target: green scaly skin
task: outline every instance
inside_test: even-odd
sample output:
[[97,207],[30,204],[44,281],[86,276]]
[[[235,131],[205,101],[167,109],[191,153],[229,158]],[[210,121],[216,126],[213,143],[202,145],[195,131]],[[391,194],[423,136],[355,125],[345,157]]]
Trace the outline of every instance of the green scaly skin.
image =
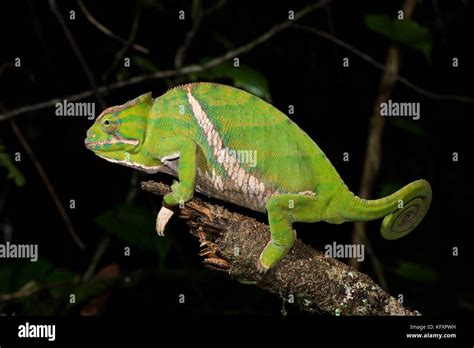
[[[315,142],[289,118],[270,104],[244,91],[228,86],[211,83],[195,83],[175,87],[155,100],[149,92],[123,105],[105,109],[87,133],[86,147],[104,159],[150,173],[163,172],[171,174],[180,180],[172,185],[172,192],[164,197],[164,206],[158,215],[157,224],[158,233],[162,234],[166,224],[171,215],[166,207],[183,204],[192,198],[194,191],[261,212],[267,212],[271,234],[271,239],[262,252],[257,265],[261,271],[266,271],[286,255],[295,242],[295,235],[291,225],[295,222],[311,222],[324,221],[337,224],[347,221],[367,221],[384,218],[381,228],[382,236],[387,239],[397,239],[411,232],[421,221],[429,208],[431,200],[431,189],[428,181],[420,180],[413,182],[387,197],[375,200],[363,200],[353,194],[344,183],[336,170]],[[255,161],[243,160],[234,156],[234,150],[246,154],[254,154]]]

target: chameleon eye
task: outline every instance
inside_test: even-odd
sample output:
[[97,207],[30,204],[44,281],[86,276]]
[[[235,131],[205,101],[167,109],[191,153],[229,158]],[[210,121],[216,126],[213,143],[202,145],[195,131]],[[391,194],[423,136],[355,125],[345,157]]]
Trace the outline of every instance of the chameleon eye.
[[110,119],[105,119],[102,124],[102,128],[105,132],[109,134],[113,134],[117,129],[117,123],[109,120]]

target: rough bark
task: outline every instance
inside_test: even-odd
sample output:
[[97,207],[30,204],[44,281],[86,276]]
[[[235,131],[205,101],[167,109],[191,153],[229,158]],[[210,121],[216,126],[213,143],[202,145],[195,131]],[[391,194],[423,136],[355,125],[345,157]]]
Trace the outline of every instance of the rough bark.
[[[418,311],[408,309],[388,294],[365,274],[359,272],[341,262],[329,257],[297,240],[296,244],[282,261],[263,275],[258,272],[256,267],[257,259],[270,237],[268,226],[250,217],[226,209],[195,197],[179,211],[179,217],[185,219],[192,235],[199,238],[201,249],[200,254],[203,258],[203,263],[210,268],[226,272],[234,279],[245,284],[253,284],[286,300],[293,298],[295,303],[304,311],[335,315],[421,315]],[[162,196],[171,191],[168,186],[158,182],[149,181],[141,183],[141,189]]]

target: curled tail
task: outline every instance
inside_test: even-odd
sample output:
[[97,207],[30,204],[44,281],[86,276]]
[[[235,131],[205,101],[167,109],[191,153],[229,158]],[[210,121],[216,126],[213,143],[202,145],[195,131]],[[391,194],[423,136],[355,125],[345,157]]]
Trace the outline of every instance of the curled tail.
[[421,221],[427,212],[431,202],[432,193],[430,184],[425,180],[417,180],[407,185],[396,192],[384,198],[373,200],[368,200],[362,199],[356,196],[351,192],[347,190],[345,201],[341,208],[340,213],[345,219],[352,221],[368,221],[378,219],[384,217],[381,227],[381,234],[385,239],[392,240],[400,238],[411,232]]

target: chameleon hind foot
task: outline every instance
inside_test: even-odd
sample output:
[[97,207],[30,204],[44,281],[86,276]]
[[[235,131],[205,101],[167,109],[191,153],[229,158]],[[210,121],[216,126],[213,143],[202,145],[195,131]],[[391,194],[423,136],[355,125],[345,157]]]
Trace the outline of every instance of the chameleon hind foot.
[[264,266],[261,261],[260,258],[257,261],[256,267],[258,272],[258,273],[263,275],[264,274],[268,271],[269,267]]
[[289,241],[284,243],[286,245],[279,245],[275,243],[272,235],[272,240],[268,243],[262,252],[258,260],[257,265],[257,269],[260,274],[264,274],[273,266],[283,259],[294,244],[295,237],[294,233],[290,228],[289,233],[283,232],[287,236],[283,237]]
[[322,210],[321,203],[317,197],[300,194],[281,194],[272,196],[268,201],[266,205],[271,236],[271,240],[267,244],[261,254],[257,263],[257,268],[260,273],[264,273],[273,266],[285,257],[293,246],[296,239],[296,234],[292,227],[293,222],[314,222],[320,220],[320,213]]

